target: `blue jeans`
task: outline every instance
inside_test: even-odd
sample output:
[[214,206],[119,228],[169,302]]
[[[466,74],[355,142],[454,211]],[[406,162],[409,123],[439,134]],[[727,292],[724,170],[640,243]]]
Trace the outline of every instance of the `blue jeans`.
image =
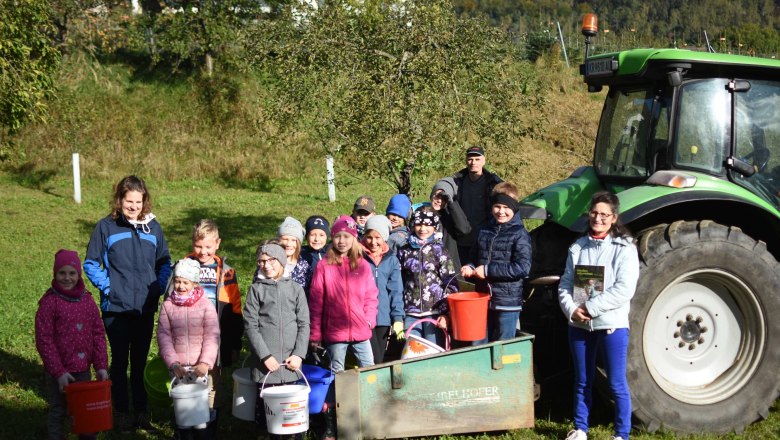
[[520,311],[506,311],[489,309],[487,320],[487,335],[485,339],[479,341],[475,341],[472,345],[481,345],[490,342],[506,340],[514,338],[516,334]]
[[154,312],[147,312],[140,315],[135,315],[127,313],[116,313],[104,312],[103,321],[111,351],[110,375],[112,382],[111,390],[114,410],[118,412],[128,412],[129,408],[128,380],[127,371],[129,362],[130,370],[130,385],[133,402],[133,409],[136,414],[143,413],[147,410],[147,395],[143,382],[143,377],[154,329]]
[[325,348],[330,358],[331,364],[331,369],[336,373],[344,371],[344,365],[347,349],[350,348],[357,360],[359,367],[374,366],[373,353],[372,348],[369,340],[360,342],[336,343],[326,344]]
[[631,427],[631,398],[626,376],[626,363],[629,338],[629,330],[625,328],[616,329],[612,334],[608,334],[606,330],[589,331],[569,326],[568,334],[574,369],[574,422],[575,428],[587,432],[589,415],[592,403],[593,386],[596,369],[596,361],[597,353],[601,352],[609,383],[615,404],[615,435],[628,440]]
[[[423,338],[438,345],[443,348],[444,348],[446,344],[444,332],[434,324],[429,322],[422,322],[413,328],[410,333]],[[407,329],[416,321],[420,319],[419,317],[407,316],[404,319],[404,328]],[[436,321],[440,315],[432,315],[427,317]]]

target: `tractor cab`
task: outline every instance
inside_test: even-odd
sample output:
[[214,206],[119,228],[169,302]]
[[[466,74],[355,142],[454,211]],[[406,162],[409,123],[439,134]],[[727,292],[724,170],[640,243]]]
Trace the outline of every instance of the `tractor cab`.
[[[670,49],[651,50],[640,49],[618,53],[601,55],[588,59],[582,69],[590,90],[600,90],[604,85],[609,86],[594,149],[593,168],[605,183],[628,187],[645,183],[692,187],[700,174],[728,180],[748,190],[776,208],[780,206],[780,117],[780,85],[777,62],[772,68],[762,69],[756,67],[754,58]],[[670,170],[678,173],[655,173]]]

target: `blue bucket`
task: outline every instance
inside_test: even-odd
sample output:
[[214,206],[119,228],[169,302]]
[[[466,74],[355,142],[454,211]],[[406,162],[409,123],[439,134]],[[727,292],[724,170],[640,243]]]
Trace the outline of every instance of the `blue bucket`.
[[322,412],[322,408],[331,385],[335,379],[335,375],[331,370],[308,364],[301,364],[301,371],[308,381],[311,389],[309,396],[309,414],[317,414]]

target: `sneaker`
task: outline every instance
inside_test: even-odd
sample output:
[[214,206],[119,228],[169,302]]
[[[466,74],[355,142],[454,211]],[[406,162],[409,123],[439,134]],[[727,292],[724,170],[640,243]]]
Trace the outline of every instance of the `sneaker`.
[[611,440],[624,440],[623,437],[619,436],[613,436],[612,435]]
[[587,433],[579,429],[569,431],[565,439],[566,440],[587,440]]
[[148,433],[154,433],[159,432],[157,428],[151,424],[147,414],[143,413],[137,413],[133,425],[137,430],[142,430]]

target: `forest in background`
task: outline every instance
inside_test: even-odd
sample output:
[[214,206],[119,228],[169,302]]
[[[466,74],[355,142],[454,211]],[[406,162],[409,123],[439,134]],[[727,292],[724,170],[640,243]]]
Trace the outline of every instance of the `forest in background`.
[[580,1],[544,0],[453,0],[453,6],[459,14],[486,16],[490,23],[505,30],[517,40],[523,40],[536,32],[548,30],[555,33],[559,22],[565,35],[579,33],[580,21],[585,13],[594,12],[598,15],[601,43],[604,51],[619,50],[637,46],[652,47],[672,47],[705,48],[705,31],[715,51],[776,58],[780,49],[780,4],[774,0],[602,0]]

